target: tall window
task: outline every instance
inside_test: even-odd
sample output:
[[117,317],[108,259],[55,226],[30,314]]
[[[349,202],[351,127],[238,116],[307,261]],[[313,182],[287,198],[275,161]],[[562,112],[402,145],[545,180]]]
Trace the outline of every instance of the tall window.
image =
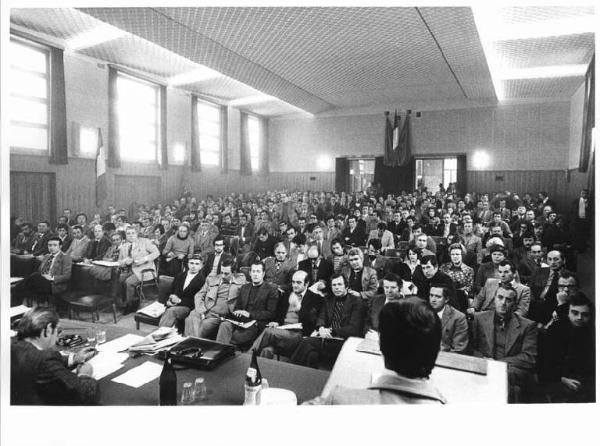
[[261,140],[260,129],[260,121],[257,117],[249,116],[248,119],[248,133],[250,153],[251,165],[252,171],[259,171],[260,149]]
[[443,184],[446,189],[450,183],[455,183],[457,180],[457,158],[445,158],[443,164]]
[[220,106],[199,101],[197,105],[198,117],[199,141],[202,164],[217,166],[220,164],[221,135],[221,117]]
[[48,151],[49,143],[50,100],[49,95],[49,51],[38,45],[15,39],[11,39],[9,48],[10,56],[9,88],[10,94],[10,104],[8,108],[10,115],[10,144],[12,148],[44,151]]
[[117,106],[119,123],[120,143],[120,152],[122,159],[133,161],[156,161],[160,138],[160,123],[159,114],[160,110],[159,97],[159,86],[119,73],[117,79]]

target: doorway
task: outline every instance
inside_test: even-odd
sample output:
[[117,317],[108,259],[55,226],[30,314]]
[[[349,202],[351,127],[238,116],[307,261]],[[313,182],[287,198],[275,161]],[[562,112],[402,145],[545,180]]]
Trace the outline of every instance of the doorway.
[[457,157],[447,157],[445,158],[415,158],[415,189],[420,190],[425,188],[429,191],[434,192],[438,191],[441,184],[445,190],[452,183],[456,183],[458,175],[458,161]]
[[373,184],[375,177],[375,158],[361,158],[359,159],[350,159],[349,162],[350,188],[350,192],[365,191]]

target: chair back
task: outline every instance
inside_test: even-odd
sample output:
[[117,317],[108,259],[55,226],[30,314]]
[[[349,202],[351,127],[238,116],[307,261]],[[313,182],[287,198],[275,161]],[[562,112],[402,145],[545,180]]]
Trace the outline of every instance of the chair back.
[[158,302],[164,303],[167,301],[172,284],[175,277],[164,275],[159,276],[158,297]]

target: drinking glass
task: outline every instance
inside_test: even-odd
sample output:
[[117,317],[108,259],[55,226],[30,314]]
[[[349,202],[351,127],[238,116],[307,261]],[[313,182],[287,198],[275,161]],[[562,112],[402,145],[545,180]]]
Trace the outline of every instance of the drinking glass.
[[194,388],[194,396],[195,400],[200,401],[204,401],[207,397],[207,390],[204,378],[203,377],[199,377],[195,379]]
[[104,329],[97,329],[96,332],[96,340],[97,344],[101,344],[105,342],[106,342],[106,330]]
[[96,331],[94,328],[90,328],[88,329],[87,330],[87,341],[88,345],[93,346],[95,346],[96,342]]
[[183,389],[181,397],[181,403],[185,405],[187,404],[191,404],[194,400],[194,391],[191,382],[185,382],[183,385]]

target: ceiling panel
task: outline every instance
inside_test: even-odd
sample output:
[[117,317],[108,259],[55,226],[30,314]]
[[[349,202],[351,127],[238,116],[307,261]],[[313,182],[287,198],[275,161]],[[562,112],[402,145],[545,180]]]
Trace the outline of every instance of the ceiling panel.
[[81,33],[88,32],[102,23],[88,15],[71,8],[27,8],[25,9],[11,9],[10,23],[25,27],[33,31],[61,39],[67,39]]
[[562,99],[566,100],[570,98],[581,85],[583,81],[583,76],[577,77],[552,78],[532,79],[523,79],[502,81],[503,88],[505,92],[505,97],[509,98],[530,99],[542,99],[549,98]]

